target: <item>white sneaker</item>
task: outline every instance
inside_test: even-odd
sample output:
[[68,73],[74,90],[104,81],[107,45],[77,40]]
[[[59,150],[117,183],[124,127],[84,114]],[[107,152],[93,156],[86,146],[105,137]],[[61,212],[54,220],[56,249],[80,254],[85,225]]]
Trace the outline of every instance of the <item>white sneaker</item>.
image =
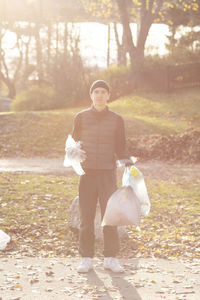
[[81,262],[78,268],[78,272],[81,273],[86,273],[90,270],[92,269],[92,258],[88,257],[83,257]]
[[104,260],[104,268],[107,269],[108,269],[115,273],[120,273],[124,272],[124,270],[122,266],[121,266],[116,258],[110,257],[105,257]]

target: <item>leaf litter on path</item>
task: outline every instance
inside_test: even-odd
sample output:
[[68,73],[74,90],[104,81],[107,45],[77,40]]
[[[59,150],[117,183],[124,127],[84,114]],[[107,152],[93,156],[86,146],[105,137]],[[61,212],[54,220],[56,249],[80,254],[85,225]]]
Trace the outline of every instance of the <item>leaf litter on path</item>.
[[[200,269],[200,260],[196,260],[192,263],[183,261],[171,261],[153,258],[127,259],[121,259],[120,261],[125,268],[125,274],[116,274],[103,270],[103,259],[94,259],[94,269],[87,274],[77,274],[77,268],[80,258],[78,257],[51,257],[47,258],[37,257],[23,257],[23,259],[18,257],[11,257],[7,258],[0,258],[1,271],[0,276],[0,294],[4,298],[20,297],[20,299],[26,299],[27,296],[47,297],[47,299],[62,299],[66,299],[83,299],[87,300],[100,299],[129,299],[128,296],[133,295],[138,299],[142,299],[146,300],[149,295],[149,288],[151,291],[151,298],[156,300],[161,299],[161,295],[165,295],[165,299],[180,299],[184,295],[187,299],[194,300],[199,299],[200,295],[200,275],[195,271]],[[134,270],[134,275],[131,271]]]

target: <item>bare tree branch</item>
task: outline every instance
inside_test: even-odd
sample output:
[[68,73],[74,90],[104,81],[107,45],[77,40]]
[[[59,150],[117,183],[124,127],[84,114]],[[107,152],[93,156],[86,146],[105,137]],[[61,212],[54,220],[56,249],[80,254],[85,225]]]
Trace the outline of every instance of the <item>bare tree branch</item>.
[[20,56],[18,60],[18,61],[15,72],[14,71],[13,79],[15,83],[17,81],[19,72],[22,66],[23,58],[23,54],[22,45],[20,45],[20,40],[22,44],[22,40],[21,37],[17,37],[17,41],[16,43]]
[[156,7],[154,17],[155,19],[158,15],[163,5],[163,1],[165,0],[157,0],[157,9]]

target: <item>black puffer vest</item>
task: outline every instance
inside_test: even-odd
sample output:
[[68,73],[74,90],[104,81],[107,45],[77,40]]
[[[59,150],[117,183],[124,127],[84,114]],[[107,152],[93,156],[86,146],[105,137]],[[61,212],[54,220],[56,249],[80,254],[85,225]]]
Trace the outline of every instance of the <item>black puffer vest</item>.
[[118,115],[106,107],[102,112],[98,112],[94,107],[88,109],[81,112],[81,141],[83,142],[82,147],[85,151],[87,156],[86,160],[82,163],[83,169],[113,169],[116,167],[115,146],[115,138],[116,136]]

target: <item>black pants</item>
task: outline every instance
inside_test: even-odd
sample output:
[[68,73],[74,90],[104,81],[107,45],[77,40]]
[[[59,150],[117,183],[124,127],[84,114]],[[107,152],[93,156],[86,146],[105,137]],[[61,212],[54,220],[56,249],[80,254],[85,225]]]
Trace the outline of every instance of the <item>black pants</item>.
[[[88,170],[84,175],[80,177],[79,186],[79,198],[80,220],[79,252],[82,257],[94,257],[94,245],[95,241],[94,228],[94,222],[96,211],[97,201],[99,201],[101,210],[102,219],[105,212],[107,202],[112,193],[117,189],[116,178],[116,170]],[[105,257],[115,257],[119,249],[119,243],[117,227],[115,226],[103,226],[104,247],[104,251],[103,253]]]

